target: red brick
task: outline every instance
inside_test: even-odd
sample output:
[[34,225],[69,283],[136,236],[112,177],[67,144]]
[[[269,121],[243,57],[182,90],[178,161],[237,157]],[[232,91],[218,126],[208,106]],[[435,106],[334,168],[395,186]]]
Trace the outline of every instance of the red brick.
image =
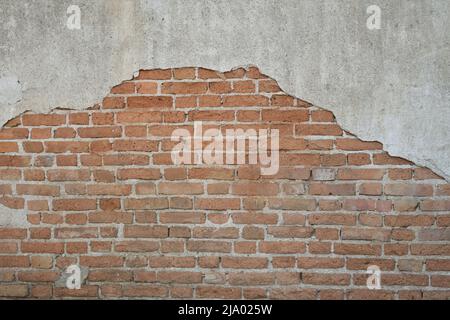
[[263,110],[262,113],[262,120],[264,121],[275,122],[297,122],[295,123],[308,121],[309,117],[308,111],[304,110],[288,110],[284,111],[278,110]]
[[239,107],[264,106],[268,106],[269,102],[268,98],[264,96],[254,95],[241,95],[233,96],[229,95],[231,96],[226,96],[224,99],[223,106],[226,107]]
[[66,115],[62,114],[24,114],[22,117],[22,122],[24,126],[56,126],[60,125],[65,124],[66,120]]
[[322,136],[341,136],[343,133],[342,129],[337,125],[331,124],[300,124],[295,126],[295,134],[299,136],[315,136],[313,135]]
[[83,199],[81,202],[80,199],[61,199],[57,200],[53,200],[53,202],[52,207],[54,211],[80,211],[91,210],[96,209],[97,205],[96,200],[90,199]]
[[165,109],[172,108],[173,104],[173,98],[168,96],[138,96],[132,97],[127,98],[127,107],[133,109],[139,108],[152,109]]
[[[29,130],[25,128],[2,128],[0,131],[0,140],[10,140],[21,139],[25,139],[27,138],[29,134]],[[50,132],[49,130],[45,130],[46,132]],[[35,130],[34,128],[33,131]]]
[[164,80],[171,79],[172,77],[172,69],[156,69],[152,70],[140,70],[139,73],[138,77],[135,78],[138,80]]
[[164,82],[161,86],[161,93],[166,94],[202,94],[207,92],[208,88],[208,84],[205,82]]
[[112,88],[111,91],[112,94],[131,94],[135,93],[135,83],[133,82],[124,82]]
[[141,180],[156,180],[160,179],[161,175],[159,169],[146,169],[142,168],[140,169],[119,169],[117,172],[117,178],[120,180],[128,180],[132,179]]
[[196,75],[196,69],[194,68],[176,68],[174,69],[173,70],[173,78],[178,80],[191,79],[195,79]]

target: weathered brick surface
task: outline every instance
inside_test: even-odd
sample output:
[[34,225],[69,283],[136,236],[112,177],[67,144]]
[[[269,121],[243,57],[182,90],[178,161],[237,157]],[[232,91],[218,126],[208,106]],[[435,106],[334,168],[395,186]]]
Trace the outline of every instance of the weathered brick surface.
[[[380,143],[362,141],[340,128],[332,113],[282,93],[275,81],[263,75],[255,68],[239,69],[224,73],[198,68],[144,70],[134,79],[116,86],[102,104],[83,111],[56,110],[48,114],[25,113],[0,131],[0,203],[11,209],[1,214],[27,214],[29,227],[0,226],[0,298],[62,298],[66,297],[109,298],[174,298],[373,299],[444,299],[450,297],[450,185],[429,170],[385,153]],[[280,130],[280,170],[273,176],[262,176],[257,165],[173,165],[170,156],[172,131],[177,128],[193,129],[193,121],[200,121],[206,126],[226,128],[275,128]],[[70,263],[88,268],[88,275],[81,290],[70,290],[54,284]],[[382,290],[367,290],[365,269],[370,265],[378,265],[382,271]]]

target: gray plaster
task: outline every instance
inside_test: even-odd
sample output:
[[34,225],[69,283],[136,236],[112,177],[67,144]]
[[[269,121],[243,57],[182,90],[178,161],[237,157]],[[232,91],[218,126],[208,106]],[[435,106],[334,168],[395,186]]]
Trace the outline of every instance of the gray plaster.
[[[101,100],[113,86],[131,77],[138,69],[190,66],[198,66],[225,71],[241,65],[255,64],[266,74],[279,81],[282,89],[288,93],[333,111],[342,126],[363,139],[381,141],[390,153],[429,167],[450,179],[450,83],[449,66],[450,2],[446,0],[287,0],[283,1],[175,0],[69,0],[0,0],[0,102],[2,123],[27,109],[42,112],[58,107],[86,108]],[[366,26],[367,6],[377,4],[382,10],[381,30],[369,30]],[[70,30],[66,27],[67,9],[72,3],[81,7],[81,30]]]
[[[0,226],[9,227],[27,227],[29,226],[29,222],[27,220],[27,214],[26,210],[17,210],[9,209],[5,207],[2,205],[0,205],[0,208],[2,208],[3,212],[0,212]],[[12,213],[14,214],[4,214],[3,215],[4,211],[8,211]]]

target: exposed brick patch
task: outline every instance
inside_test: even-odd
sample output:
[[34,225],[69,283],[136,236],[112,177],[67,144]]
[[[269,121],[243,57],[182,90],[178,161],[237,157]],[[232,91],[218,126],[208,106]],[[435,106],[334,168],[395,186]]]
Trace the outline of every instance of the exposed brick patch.
[[[30,227],[0,227],[0,297],[58,298],[65,297],[187,298],[388,299],[444,299],[450,297],[450,185],[431,171],[385,153],[380,143],[362,141],[341,128],[332,113],[283,93],[276,82],[252,67],[223,73],[201,68],[142,70],[136,78],[114,87],[101,105],[83,111],[55,110],[49,114],[24,114],[11,121],[0,132],[0,203],[8,208],[26,210]],[[257,166],[241,165],[211,166],[173,165],[170,156],[172,131],[177,128],[192,130],[193,121],[202,120],[205,126],[228,128],[275,128],[280,130],[280,171],[272,176],[262,176]],[[87,267],[89,274],[81,290],[74,291],[54,285],[63,270],[72,263]],[[365,269],[370,265],[378,265],[382,271],[382,290],[367,290]]]

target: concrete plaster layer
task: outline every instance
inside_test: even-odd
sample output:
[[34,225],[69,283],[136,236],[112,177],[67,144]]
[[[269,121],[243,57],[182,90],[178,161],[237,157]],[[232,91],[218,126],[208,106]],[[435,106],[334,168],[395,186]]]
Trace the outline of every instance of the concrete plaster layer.
[[[449,179],[450,175],[450,46],[450,1],[446,0],[324,0],[254,1],[148,0],[38,0],[32,1],[0,0],[0,119],[2,123],[26,110],[45,112],[55,107],[86,108],[101,100],[113,86],[131,77],[139,69],[191,66],[198,66],[225,71],[238,66],[253,64],[278,81],[285,92],[333,111],[342,127],[363,139],[381,141],[392,155],[400,156],[429,167]],[[381,7],[381,30],[369,30],[366,25],[368,6],[373,4]],[[81,8],[81,30],[67,29],[67,8],[74,4]]]

